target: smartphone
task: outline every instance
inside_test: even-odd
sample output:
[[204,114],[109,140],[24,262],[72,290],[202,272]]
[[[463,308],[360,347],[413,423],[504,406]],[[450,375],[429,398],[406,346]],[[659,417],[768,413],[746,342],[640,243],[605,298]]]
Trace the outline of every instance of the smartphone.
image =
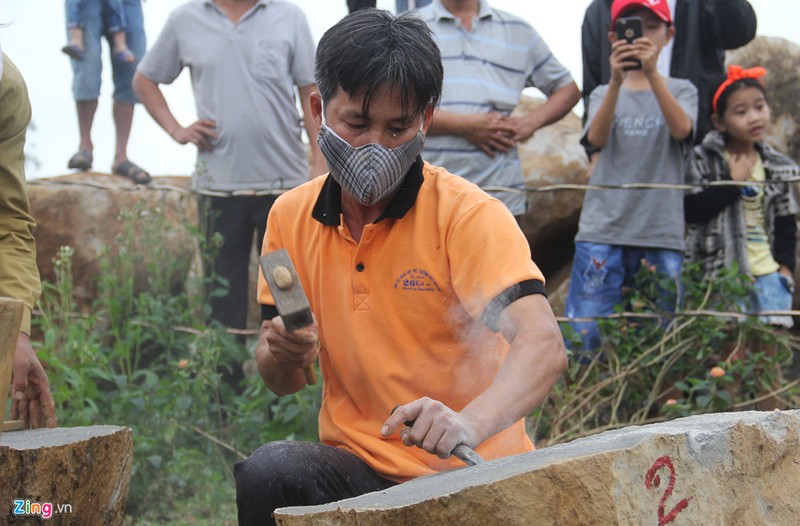
[[[617,38],[621,40],[625,40],[630,43],[643,36],[642,27],[642,18],[634,16],[632,17],[622,17],[617,20],[615,28]],[[637,59],[631,59],[633,60],[627,61],[630,65],[623,68],[625,71],[629,70],[642,69],[641,61]]]

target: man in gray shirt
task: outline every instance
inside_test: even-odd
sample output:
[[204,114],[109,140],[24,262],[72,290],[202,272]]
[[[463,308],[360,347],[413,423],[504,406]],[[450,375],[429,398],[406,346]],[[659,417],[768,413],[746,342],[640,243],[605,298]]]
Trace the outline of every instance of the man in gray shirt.
[[[305,126],[311,145],[311,166],[309,170],[301,135],[303,122],[297,112],[295,86],[298,90],[304,117],[309,115],[309,94],[317,88],[314,82],[314,44],[306,18],[298,6],[283,0],[192,0],[173,11],[155,44],[142,59],[134,79],[134,87],[143,104],[162,128],[179,144],[194,143],[199,151],[192,187],[200,194],[201,219],[209,236],[219,233],[225,239],[214,264],[215,275],[228,281],[229,289],[225,297],[211,297],[212,317],[231,328],[245,328],[247,317],[248,266],[254,230],[260,247],[269,210],[277,195],[306,181],[310,175],[318,175],[327,171],[316,141],[317,131],[306,117]],[[188,126],[181,125],[173,115],[158,85],[173,82],[185,67],[190,69],[198,120]]]

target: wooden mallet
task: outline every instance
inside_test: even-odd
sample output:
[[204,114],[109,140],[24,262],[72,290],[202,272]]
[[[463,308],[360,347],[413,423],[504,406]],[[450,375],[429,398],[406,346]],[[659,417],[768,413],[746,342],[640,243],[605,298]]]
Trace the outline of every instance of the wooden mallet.
[[[261,256],[260,261],[262,271],[279,314],[287,331],[296,331],[309,326],[313,323],[313,319],[309,303],[293,264],[286,250],[280,249]],[[316,372],[313,364],[309,364],[304,370],[305,377],[308,384],[312,385],[316,383]]]

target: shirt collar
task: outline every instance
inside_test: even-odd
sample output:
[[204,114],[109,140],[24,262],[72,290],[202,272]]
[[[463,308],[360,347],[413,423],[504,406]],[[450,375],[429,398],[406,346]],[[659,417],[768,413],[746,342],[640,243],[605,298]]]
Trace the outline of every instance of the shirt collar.
[[[451,20],[455,20],[456,17],[441,3],[441,0],[433,0],[432,4],[432,8],[437,20],[446,19]],[[491,18],[492,16],[492,10],[487,0],[480,0],[479,7],[478,19]]]
[[[274,0],[257,0],[253,6],[248,12],[252,12],[263,5],[265,7],[274,2]],[[218,10],[220,8],[215,4],[214,0],[203,0],[203,3],[211,6]]]
[[[398,219],[403,217],[413,206],[424,179],[422,168],[424,163],[419,155],[414,163],[406,174],[397,192],[384,211],[374,223],[378,223],[384,219]],[[342,212],[341,203],[341,188],[331,175],[328,175],[320,192],[312,212],[312,217],[319,222],[327,226],[340,226],[340,217]]]

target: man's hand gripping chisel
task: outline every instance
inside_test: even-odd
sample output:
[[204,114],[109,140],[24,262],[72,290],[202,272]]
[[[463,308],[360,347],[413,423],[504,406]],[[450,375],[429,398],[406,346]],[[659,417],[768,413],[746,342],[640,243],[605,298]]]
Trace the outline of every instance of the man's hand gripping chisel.
[[[459,444],[452,450],[451,454],[459,459],[469,466],[475,466],[484,462],[483,458],[471,448],[463,444]],[[403,422],[406,427],[413,427],[415,421],[411,420]],[[398,403],[392,410],[391,413],[394,413],[400,406]]]
[[[287,331],[296,331],[309,326],[313,323],[313,318],[308,300],[297,275],[296,270],[286,250],[281,249],[266,254],[260,258],[261,269],[280,316]],[[316,373],[313,364],[309,364],[303,370],[307,382],[310,386],[316,383]]]

